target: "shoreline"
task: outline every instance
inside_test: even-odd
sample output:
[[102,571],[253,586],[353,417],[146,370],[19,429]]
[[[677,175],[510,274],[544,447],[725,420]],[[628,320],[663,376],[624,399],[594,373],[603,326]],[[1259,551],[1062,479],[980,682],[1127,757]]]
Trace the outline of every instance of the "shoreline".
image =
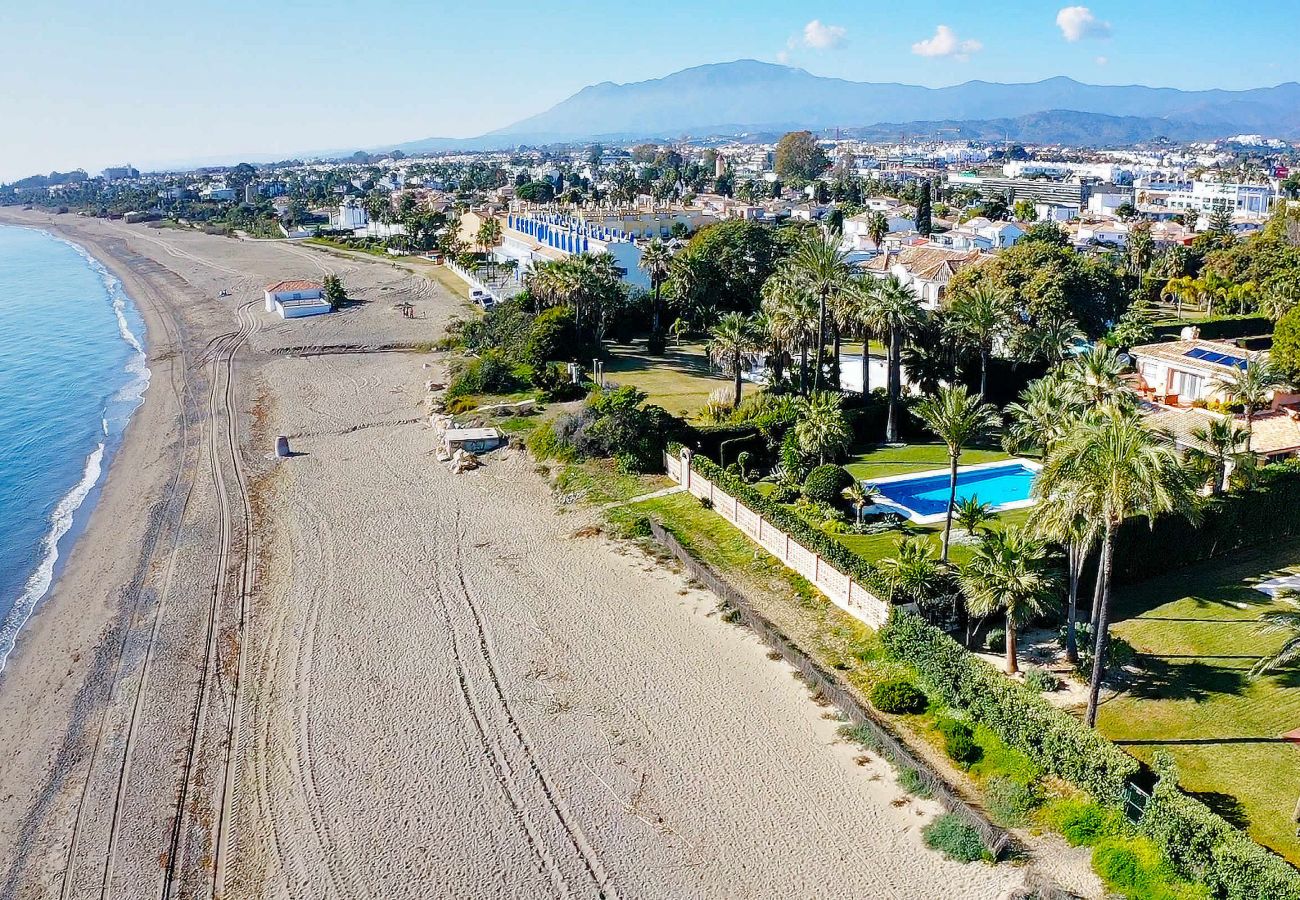
[[[110,270],[109,264],[83,245],[56,231],[30,224],[6,221],[0,216],[0,225],[36,231],[72,248],[90,269],[100,276],[117,321],[119,337],[135,351],[122,368],[126,380],[106,402],[102,414],[103,429],[98,445],[85,456],[81,477],[58,497],[37,551],[36,563],[0,624],[0,682],[2,686],[10,657],[15,655],[27,626],[57,590],[59,581],[109,485],[114,465],[141,408],[146,403],[153,374],[149,366],[149,325],[138,304],[120,277]],[[133,333],[127,316],[134,314],[146,328],[143,336]],[[110,407],[119,402],[131,404],[129,409],[114,416]]]

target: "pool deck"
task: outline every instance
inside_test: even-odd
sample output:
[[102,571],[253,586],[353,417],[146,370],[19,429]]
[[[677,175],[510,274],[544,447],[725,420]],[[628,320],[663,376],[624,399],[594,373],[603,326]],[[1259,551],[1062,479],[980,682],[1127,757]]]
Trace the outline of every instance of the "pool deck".
[[[886,498],[875,502],[874,507],[883,511],[897,512],[916,524],[929,525],[946,520],[946,512],[924,515]],[[958,467],[958,477],[965,473],[1012,467],[1021,467],[1036,473],[1041,472],[1042,464],[1022,457]],[[947,467],[918,472],[861,480],[860,484],[879,486],[893,483],[917,481],[940,476],[946,479],[951,475]],[[1033,498],[990,506],[994,513],[1031,507],[1037,503]]]

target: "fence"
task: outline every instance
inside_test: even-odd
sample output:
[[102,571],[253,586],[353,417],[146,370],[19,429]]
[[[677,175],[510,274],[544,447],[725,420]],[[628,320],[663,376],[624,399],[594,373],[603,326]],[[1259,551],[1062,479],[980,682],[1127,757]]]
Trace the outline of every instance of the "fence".
[[838,680],[806,655],[774,625],[752,607],[747,598],[705,564],[695,559],[659,522],[652,519],[650,525],[652,535],[678,559],[694,579],[705,585],[735,612],[736,619],[757,633],[759,637],[800,673],[805,682],[838,708],[854,725],[867,730],[871,737],[870,743],[876,751],[900,769],[911,769],[946,810],[956,815],[979,834],[985,846],[994,857],[998,857],[1012,843],[1009,833],[992,823],[973,807],[957,796],[943,780],[896,737],[889,727],[876,719],[866,706],[840,684]]
[[695,496],[708,500],[715,511],[792,570],[804,577],[841,609],[874,628],[880,628],[888,618],[890,605],[863,586],[742,503],[693,470],[690,465],[690,450],[684,447],[681,457],[666,452],[664,461],[668,475]]

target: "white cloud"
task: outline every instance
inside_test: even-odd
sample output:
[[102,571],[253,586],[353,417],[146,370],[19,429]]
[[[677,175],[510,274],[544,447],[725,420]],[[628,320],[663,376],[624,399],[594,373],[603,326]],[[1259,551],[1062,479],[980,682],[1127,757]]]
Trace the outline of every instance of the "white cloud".
[[786,50],[781,50],[776,55],[777,62],[783,65],[789,64],[790,59],[790,53]]
[[1071,6],[1060,9],[1056,17],[1056,23],[1067,41],[1075,42],[1088,38],[1104,39],[1111,37],[1112,27],[1109,22],[1097,19],[1090,9],[1084,6]]
[[1108,57],[1104,56],[1097,56],[1095,59],[1096,64],[1099,66],[1103,66],[1107,65],[1109,61]]
[[940,24],[932,37],[913,44],[911,49],[914,54],[926,57],[951,57],[961,61],[967,60],[970,55],[983,49],[981,42],[972,39],[962,40],[949,26]]
[[804,26],[802,43],[807,47],[820,50],[837,48],[844,44],[847,32],[844,26],[824,24],[815,18]]

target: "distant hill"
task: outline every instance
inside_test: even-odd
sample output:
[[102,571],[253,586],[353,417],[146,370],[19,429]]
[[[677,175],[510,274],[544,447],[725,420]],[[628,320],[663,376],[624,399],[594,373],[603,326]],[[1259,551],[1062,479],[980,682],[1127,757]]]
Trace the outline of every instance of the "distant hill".
[[996,141],[1007,140],[1028,143],[1102,147],[1128,145],[1163,138],[1177,142],[1215,139],[1226,135],[1220,127],[1153,117],[1114,116],[1068,110],[1050,110],[1017,117],[980,120],[952,120],[881,123],[865,127],[842,129],[842,135],[869,141],[899,140],[901,134],[913,139]]
[[477,138],[459,140],[431,139],[398,145],[401,150],[479,149],[600,139],[609,141],[787,131],[793,129],[885,129],[884,136],[923,131],[919,126],[968,127],[979,134],[998,138],[997,130],[1018,129],[1012,139],[1090,144],[1126,143],[1163,135],[1176,140],[1209,139],[1244,132],[1260,132],[1281,137],[1300,137],[1300,85],[1294,82],[1243,91],[1185,91],[1171,88],[1089,85],[1061,76],[1023,85],[972,81],[941,89],[893,83],[874,84],[815,76],[802,69],[748,60],[689,68],[662,78],[628,84],[602,83],[590,86],[543,112]]

